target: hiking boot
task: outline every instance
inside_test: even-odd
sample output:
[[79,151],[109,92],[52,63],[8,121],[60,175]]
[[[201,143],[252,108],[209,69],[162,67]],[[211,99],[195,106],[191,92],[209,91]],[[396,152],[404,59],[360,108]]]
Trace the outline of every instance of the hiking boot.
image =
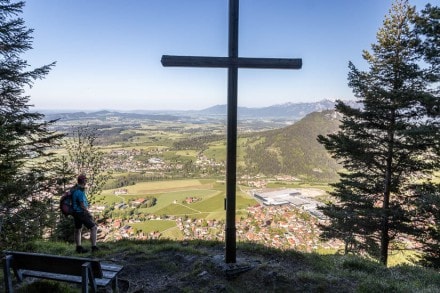
[[100,250],[97,246],[92,246],[92,252],[96,252]]
[[76,248],[76,252],[79,253],[84,253],[88,252],[88,250],[83,248],[82,246],[77,246]]

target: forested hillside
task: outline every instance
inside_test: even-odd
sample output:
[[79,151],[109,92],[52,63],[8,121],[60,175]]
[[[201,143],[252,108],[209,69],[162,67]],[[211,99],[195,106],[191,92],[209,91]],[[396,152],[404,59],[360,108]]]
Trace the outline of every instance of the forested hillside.
[[317,142],[317,136],[332,133],[338,130],[340,116],[334,111],[328,110],[321,112],[316,112],[309,114],[301,120],[290,126],[280,129],[268,131],[250,135],[247,141],[245,160],[247,168],[250,172],[262,173],[267,175],[272,174],[284,174],[321,180],[333,180],[337,179],[337,171],[341,168],[329,155],[322,145]]

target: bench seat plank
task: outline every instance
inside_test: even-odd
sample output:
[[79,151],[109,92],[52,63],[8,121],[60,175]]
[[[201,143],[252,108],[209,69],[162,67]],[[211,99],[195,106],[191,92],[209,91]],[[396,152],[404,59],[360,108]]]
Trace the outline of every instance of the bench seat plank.
[[103,272],[106,271],[120,272],[123,267],[124,266],[102,262],[101,263],[101,268]]
[[5,255],[13,255],[12,264],[12,268],[17,268],[31,270],[36,270],[48,272],[81,276],[82,274],[82,264],[89,262],[91,263],[93,275],[97,278],[102,277],[102,270],[99,261],[88,259],[87,258],[71,257],[33,253],[15,252],[6,251]]
[[[20,270],[21,274],[22,272],[23,277],[30,277],[39,278],[58,281],[63,281],[65,282],[81,284],[83,279],[79,276],[75,276],[62,274],[51,273],[38,271],[26,270]],[[95,278],[95,283],[96,281],[97,286],[103,287],[107,286],[111,282],[113,278],[117,274],[112,274],[111,277],[97,278]]]

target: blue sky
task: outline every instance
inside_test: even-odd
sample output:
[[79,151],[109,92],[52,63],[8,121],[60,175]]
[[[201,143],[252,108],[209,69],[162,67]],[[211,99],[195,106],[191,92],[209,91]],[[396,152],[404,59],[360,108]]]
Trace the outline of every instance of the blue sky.
[[[28,27],[34,29],[33,48],[23,56],[33,68],[56,61],[57,65],[44,80],[39,80],[27,92],[31,97],[30,103],[38,109],[57,109],[164,110],[201,109],[220,104],[226,104],[227,88],[227,71],[223,69],[162,67],[160,60],[162,55],[212,56],[227,56],[228,28],[228,0],[27,0],[22,16]],[[239,46],[239,56],[248,57],[303,58],[302,70],[273,70],[245,69],[239,70],[238,94],[238,106],[260,107],[286,103],[312,102],[324,99],[350,99],[354,96],[347,84],[348,62],[352,61],[359,69],[366,69],[367,64],[361,59],[362,52],[375,42],[376,34],[391,6],[392,0],[240,0]],[[420,10],[428,2],[438,6],[438,1],[410,0]]]

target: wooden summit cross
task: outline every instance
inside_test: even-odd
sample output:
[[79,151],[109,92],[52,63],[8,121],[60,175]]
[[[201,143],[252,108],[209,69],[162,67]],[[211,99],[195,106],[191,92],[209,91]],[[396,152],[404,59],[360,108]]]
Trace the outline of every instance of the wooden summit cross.
[[236,200],[236,156],[237,134],[237,92],[238,68],[280,69],[301,69],[302,65],[302,59],[257,58],[246,58],[238,57],[238,36],[239,0],[229,0],[229,41],[228,45],[229,57],[209,57],[187,56],[175,56],[163,55],[161,60],[162,66],[192,67],[228,68],[228,74],[227,123],[227,153],[226,176],[226,203],[225,258],[226,263],[236,263],[236,229],[235,222]]

